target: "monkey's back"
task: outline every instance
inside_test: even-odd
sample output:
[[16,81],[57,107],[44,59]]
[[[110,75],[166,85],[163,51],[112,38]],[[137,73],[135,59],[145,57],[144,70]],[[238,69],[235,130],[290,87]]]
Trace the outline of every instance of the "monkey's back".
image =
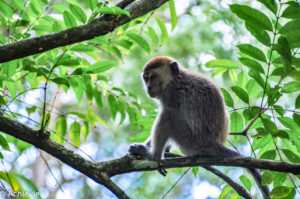
[[[216,144],[222,144],[226,141],[228,130],[228,119],[225,111],[224,100],[219,88],[209,79],[200,74],[184,70],[169,83],[162,100],[164,107],[174,110],[174,114],[178,114],[185,121],[187,126],[184,139],[178,135],[178,131],[174,137],[175,141],[180,145],[180,142],[192,143],[190,147],[203,147]],[[185,146],[187,144],[181,143]]]

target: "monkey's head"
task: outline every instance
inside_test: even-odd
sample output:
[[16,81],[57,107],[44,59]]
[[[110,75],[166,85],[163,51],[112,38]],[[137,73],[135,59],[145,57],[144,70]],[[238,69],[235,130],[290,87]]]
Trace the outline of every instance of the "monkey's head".
[[163,91],[175,76],[179,73],[180,69],[180,67],[178,63],[172,58],[164,56],[160,56],[152,59],[148,62],[146,64],[143,71],[143,79],[145,83],[147,91],[147,93],[151,96],[149,97],[157,98],[159,99]]

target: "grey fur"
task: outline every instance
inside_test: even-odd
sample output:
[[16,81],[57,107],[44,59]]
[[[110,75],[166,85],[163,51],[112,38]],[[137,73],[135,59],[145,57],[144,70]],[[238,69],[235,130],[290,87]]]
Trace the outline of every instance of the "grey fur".
[[[151,60],[147,63],[144,69],[144,80],[147,86],[147,91],[151,97],[159,99],[162,105],[162,109],[157,118],[153,127],[151,137],[146,145],[138,144],[131,145],[129,151],[131,155],[139,155],[147,159],[154,160],[159,160],[163,158],[163,153],[169,140],[174,140],[179,147],[183,154],[188,156],[201,155],[231,157],[240,157],[240,154],[230,149],[223,146],[228,134],[228,117],[225,110],[224,100],[220,90],[210,79],[200,74],[186,70],[177,63],[177,67],[174,59],[167,57],[159,57]],[[258,170],[249,169],[259,183],[260,187],[263,191],[265,198],[268,198],[269,191],[267,187],[262,187],[260,181],[260,174]],[[159,173],[165,175],[166,171],[162,168]],[[172,62],[172,68],[169,66]]]

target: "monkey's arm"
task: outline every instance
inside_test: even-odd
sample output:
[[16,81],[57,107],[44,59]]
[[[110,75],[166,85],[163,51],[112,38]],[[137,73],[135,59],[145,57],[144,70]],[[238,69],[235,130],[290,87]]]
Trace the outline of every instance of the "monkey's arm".
[[[130,145],[129,152],[129,154],[142,159],[158,161],[162,159],[163,153],[165,149],[166,144],[170,136],[169,134],[170,132],[169,122],[166,122],[166,116],[169,115],[165,112],[162,112],[160,116],[158,118],[155,125],[154,126],[150,140],[147,141],[146,144],[134,144]],[[166,176],[166,170],[164,169],[159,170],[159,171],[162,175]]]

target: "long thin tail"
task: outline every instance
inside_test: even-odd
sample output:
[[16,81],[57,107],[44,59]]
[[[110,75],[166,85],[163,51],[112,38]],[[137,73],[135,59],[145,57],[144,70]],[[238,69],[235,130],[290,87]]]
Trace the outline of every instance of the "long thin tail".
[[[250,173],[251,173],[255,180],[257,184],[263,195],[264,199],[268,199],[270,198],[269,195],[270,192],[268,186],[263,186],[261,182],[261,174],[259,170],[258,169],[248,168],[247,168]],[[220,155],[224,156],[225,157],[244,157],[244,156],[237,152],[222,145],[219,145],[218,147],[220,151],[219,150]]]
[[268,186],[262,186],[261,181],[261,174],[259,170],[257,169],[248,168],[248,171],[251,173],[255,180],[257,184],[263,195],[264,199],[268,199],[270,198],[269,196],[270,192]]

